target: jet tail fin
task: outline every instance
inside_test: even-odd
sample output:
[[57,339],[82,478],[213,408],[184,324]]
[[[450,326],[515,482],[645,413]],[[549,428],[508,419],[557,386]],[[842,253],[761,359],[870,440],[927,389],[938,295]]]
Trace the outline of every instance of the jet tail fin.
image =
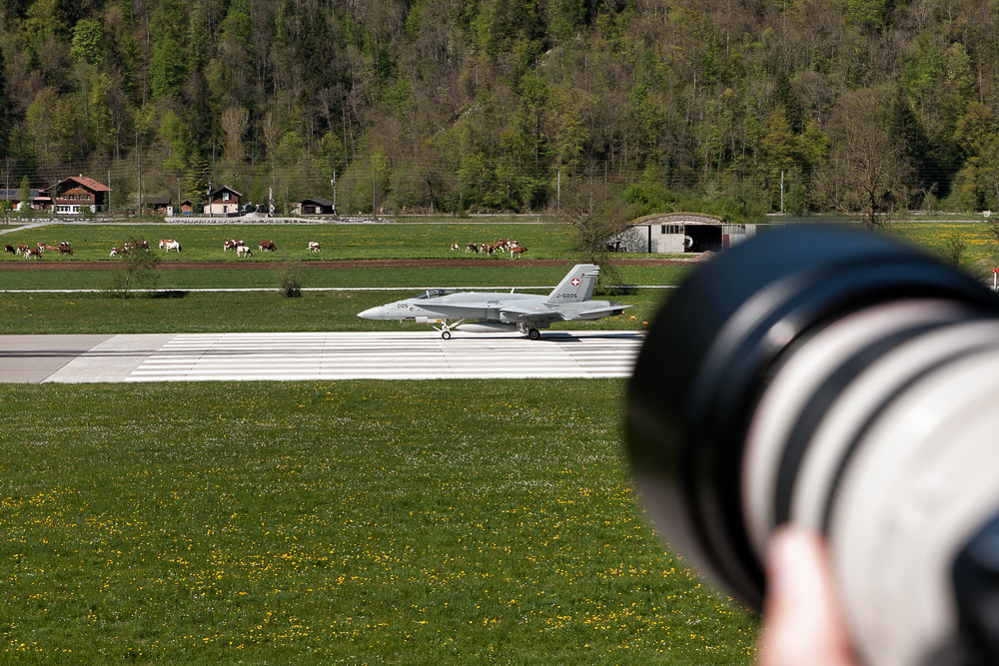
[[593,289],[600,272],[600,267],[592,264],[580,264],[573,267],[561,282],[549,295],[545,303],[550,304],[580,302],[591,300]]

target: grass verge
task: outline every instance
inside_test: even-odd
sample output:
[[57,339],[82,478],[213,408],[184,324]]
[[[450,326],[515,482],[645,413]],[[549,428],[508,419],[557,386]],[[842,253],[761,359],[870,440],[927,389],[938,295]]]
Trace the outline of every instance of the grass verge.
[[0,643],[8,661],[99,663],[122,661],[185,663],[557,663],[750,664],[756,620],[706,588],[660,546],[634,503],[617,436],[622,383],[615,380],[561,380],[537,384],[520,381],[271,383],[206,383],[179,385],[0,386],[0,523],[6,537],[0,544],[5,589]]
[[[3,294],[5,316],[0,319],[0,334],[253,332],[322,331],[428,330],[428,326],[409,322],[361,320],[356,315],[361,310],[410,296],[409,292],[304,292],[300,298],[284,298],[275,287],[273,291],[229,293],[163,291],[155,298],[108,299],[97,293],[59,293]],[[664,290],[645,289],[614,298],[635,305],[622,315],[593,322],[567,322],[554,325],[553,329],[639,330],[645,321],[649,321],[664,296]]]

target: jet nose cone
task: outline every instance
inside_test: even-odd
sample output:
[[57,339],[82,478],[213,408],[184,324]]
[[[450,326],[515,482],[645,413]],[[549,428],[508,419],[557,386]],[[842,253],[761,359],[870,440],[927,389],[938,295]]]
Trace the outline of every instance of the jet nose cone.
[[375,320],[382,320],[387,318],[386,315],[384,306],[377,306],[364,310],[356,315],[360,318]]

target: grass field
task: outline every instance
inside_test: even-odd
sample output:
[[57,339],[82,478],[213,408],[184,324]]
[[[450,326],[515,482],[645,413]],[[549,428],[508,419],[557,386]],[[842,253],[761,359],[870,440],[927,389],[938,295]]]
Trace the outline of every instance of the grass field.
[[[662,549],[634,504],[619,439],[620,380],[566,381],[260,383],[0,386],[0,522],[7,538],[0,543],[4,582],[1,660],[13,663],[387,663],[750,664],[756,620],[693,579],[681,563]],[[358,320],[355,312],[408,294],[388,291],[308,292],[298,300],[267,293],[210,294],[183,291],[203,287],[274,287],[284,260],[453,257],[449,244],[516,237],[534,257],[576,261],[570,229],[551,225],[412,225],[269,227],[59,226],[5,234],[4,243],[73,242],[76,259],[106,259],[109,248],[133,236],[181,239],[185,253],[168,259],[236,261],[220,247],[225,238],[272,239],[283,251],[252,260],[278,262],[263,270],[159,271],[161,297],[108,300],[97,294],[4,294],[0,333],[19,333],[397,329],[416,325]],[[304,286],[370,288],[452,286],[480,287],[554,285],[566,271],[480,257],[480,268],[308,271]],[[892,231],[946,257],[956,238],[964,243],[963,266],[978,271],[994,261],[994,243],[983,224],[897,225]],[[107,271],[0,271],[2,289],[100,288]],[[636,306],[593,327],[637,329],[659,304],[664,290],[643,289],[613,297]],[[620,285],[676,284],[687,269],[627,267],[614,271]],[[310,239],[324,243],[323,255],[308,255]]]
[[[412,295],[408,292],[361,291],[305,292],[301,298],[286,298],[274,292],[218,293],[191,292],[152,298],[108,299],[97,293],[70,293],[3,294],[4,315],[0,320],[0,334],[81,333],[160,333],[286,331],[430,330],[427,325],[410,322],[361,320],[356,315],[361,310]],[[592,322],[564,322],[554,325],[553,329],[639,330],[651,318],[664,296],[664,290],[644,289],[614,298],[634,305],[622,315]]]
[[0,646],[6,663],[145,663],[462,664],[467,663],[750,664],[756,621],[693,579],[681,563],[664,552],[635,506],[617,436],[622,383],[613,379],[547,382],[499,381],[289,383],[209,383],[182,385],[0,386],[0,517],[4,591]]
[[[335,224],[307,225],[98,225],[50,225],[14,231],[2,236],[4,244],[35,246],[40,242],[55,246],[64,241],[72,245],[74,254],[59,257],[59,261],[100,260],[114,261],[109,256],[110,250],[133,238],[148,240],[155,249],[160,239],[174,239],[181,243],[182,253],[159,251],[164,261],[232,261],[253,262],[297,259],[305,261],[324,259],[426,259],[460,257],[478,258],[485,262],[509,261],[509,254],[465,254],[464,247],[467,242],[491,243],[500,239],[512,239],[529,249],[524,257],[539,259],[575,257],[573,228],[567,225],[545,224],[414,224],[357,225]],[[238,260],[234,251],[223,251],[223,242],[229,239],[243,239],[251,248],[254,256]],[[277,252],[259,252],[258,245],[261,240],[271,240],[276,244]],[[319,242],[323,249],[320,253],[308,252],[309,241]],[[21,256],[0,255],[0,261],[26,261]],[[456,243],[463,248],[454,252],[449,247]]]

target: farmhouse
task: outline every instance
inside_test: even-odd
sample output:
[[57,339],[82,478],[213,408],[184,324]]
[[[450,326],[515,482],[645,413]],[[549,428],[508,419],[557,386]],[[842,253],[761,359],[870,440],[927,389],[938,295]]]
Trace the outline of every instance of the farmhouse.
[[21,201],[21,189],[0,189],[0,201],[8,201],[14,210],[22,210],[33,207],[33,203],[40,192],[36,189],[31,189],[27,201]]
[[670,254],[697,253],[722,250],[755,234],[755,225],[725,223],[721,218],[707,215],[686,213],[670,213],[646,217],[606,240],[608,248],[624,252]]
[[110,188],[93,179],[81,175],[76,177],[69,177],[50,187],[39,191],[34,200],[36,210],[54,212],[58,214],[79,214],[83,212],[106,212],[109,208]]
[[210,202],[205,207],[204,212],[210,215],[217,215],[221,216],[234,215],[238,215],[240,211],[240,199],[243,195],[227,185],[217,189],[212,193]]

